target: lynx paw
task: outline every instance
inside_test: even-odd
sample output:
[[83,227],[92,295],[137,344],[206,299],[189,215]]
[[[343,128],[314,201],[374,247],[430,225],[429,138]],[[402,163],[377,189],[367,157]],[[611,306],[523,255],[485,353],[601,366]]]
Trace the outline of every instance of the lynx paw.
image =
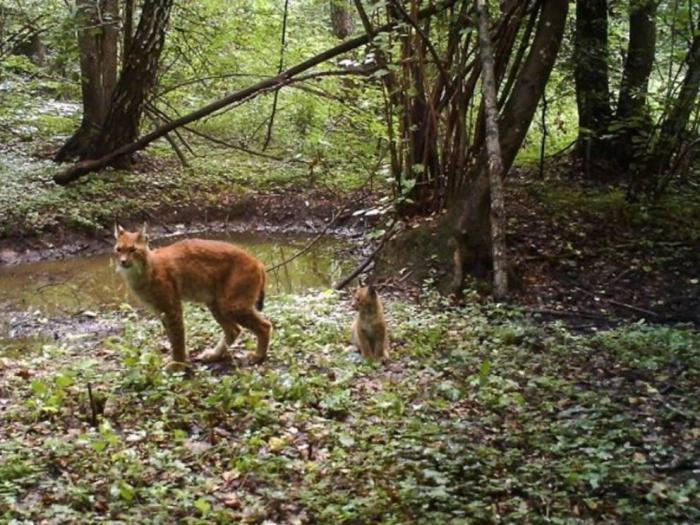
[[169,373],[186,372],[190,370],[190,364],[186,362],[178,361],[169,361],[164,369]]
[[231,359],[229,354],[225,349],[223,352],[218,350],[217,348],[213,348],[205,351],[200,354],[197,358],[198,360],[203,362],[208,363],[226,360]]
[[266,355],[259,355],[258,353],[250,351],[245,354],[244,363],[249,366],[254,365],[261,363],[266,359]]

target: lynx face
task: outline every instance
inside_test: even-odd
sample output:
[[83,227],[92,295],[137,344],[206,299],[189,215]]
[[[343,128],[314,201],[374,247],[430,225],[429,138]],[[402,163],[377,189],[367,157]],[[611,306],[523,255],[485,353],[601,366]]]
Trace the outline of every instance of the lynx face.
[[358,287],[354,293],[353,302],[354,308],[358,310],[371,310],[376,307],[378,300],[376,289],[370,285],[371,286]]
[[130,232],[117,225],[115,228],[115,237],[116,241],[114,251],[118,271],[128,271],[136,267],[142,267],[146,259],[148,248],[147,239],[144,228],[137,232]]

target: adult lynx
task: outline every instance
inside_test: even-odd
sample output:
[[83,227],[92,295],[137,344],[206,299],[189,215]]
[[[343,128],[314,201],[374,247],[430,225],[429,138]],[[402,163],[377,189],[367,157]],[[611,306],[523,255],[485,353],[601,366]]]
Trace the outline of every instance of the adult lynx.
[[241,248],[225,242],[197,239],[184,240],[156,250],[149,249],[145,226],[138,232],[130,232],[117,225],[115,229],[115,255],[118,270],[138,297],[161,315],[172,348],[173,362],[167,367],[172,370],[184,368],[188,359],[186,348],[182,309],[182,301],[204,302],[225,333],[216,347],[203,353],[199,359],[210,361],[224,358],[228,348],[241,332],[241,326],[250,330],[257,336],[257,351],[248,356],[250,364],[260,362],[266,357],[272,330],[271,323],[258,313],[263,307],[266,274],[263,263]]

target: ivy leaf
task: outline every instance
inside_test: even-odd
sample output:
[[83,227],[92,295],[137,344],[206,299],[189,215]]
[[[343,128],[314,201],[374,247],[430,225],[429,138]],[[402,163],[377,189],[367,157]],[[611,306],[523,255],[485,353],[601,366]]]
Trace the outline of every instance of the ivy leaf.
[[482,386],[486,383],[487,378],[491,370],[492,365],[489,360],[484,360],[480,366],[479,375],[479,381]]
[[346,433],[343,433],[339,436],[339,440],[341,444],[347,448],[353,447],[355,443],[355,441],[353,437]]
[[209,513],[211,509],[211,504],[204,498],[198,498],[194,503],[195,508],[196,508],[204,515]]

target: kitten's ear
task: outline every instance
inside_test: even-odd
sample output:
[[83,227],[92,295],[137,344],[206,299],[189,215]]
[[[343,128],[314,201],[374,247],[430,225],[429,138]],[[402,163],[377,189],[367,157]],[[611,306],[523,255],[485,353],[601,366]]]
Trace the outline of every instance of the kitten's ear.
[[138,233],[138,241],[145,243],[149,242],[148,241],[147,228],[147,224],[145,221]]
[[124,228],[115,221],[114,226],[114,235],[115,239],[117,239],[125,232]]

